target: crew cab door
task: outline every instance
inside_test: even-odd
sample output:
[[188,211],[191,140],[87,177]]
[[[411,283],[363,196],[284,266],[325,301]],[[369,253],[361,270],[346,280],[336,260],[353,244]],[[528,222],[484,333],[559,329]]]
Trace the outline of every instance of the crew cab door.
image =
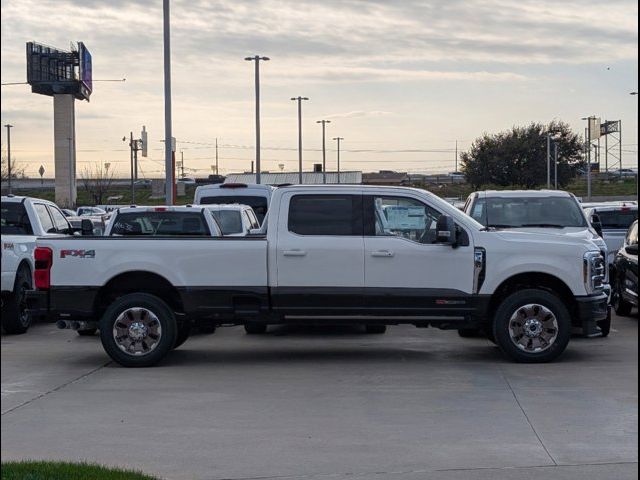
[[436,243],[436,222],[442,213],[422,199],[408,196],[383,194],[379,195],[365,195],[363,199],[365,236],[364,241],[365,283],[364,297],[365,313],[397,315],[428,315],[453,311],[460,312],[473,307],[470,295],[473,291],[474,273],[474,249],[468,234],[461,227],[459,237],[461,245],[454,248],[449,244]]
[[357,314],[362,305],[362,289],[364,285],[364,270],[362,224],[362,198],[360,194],[325,194],[292,192],[282,195],[278,216],[276,258],[277,265],[276,284],[272,289],[273,308],[287,315],[316,315],[320,316]]

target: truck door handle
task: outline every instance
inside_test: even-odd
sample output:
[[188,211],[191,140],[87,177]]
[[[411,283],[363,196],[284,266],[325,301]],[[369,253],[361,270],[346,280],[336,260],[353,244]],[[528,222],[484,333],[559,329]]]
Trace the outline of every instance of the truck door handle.
[[387,258],[395,256],[393,255],[395,254],[391,251],[387,250],[378,250],[380,251],[375,251],[371,253],[371,256],[376,257],[383,257]]
[[299,257],[306,256],[307,252],[303,250],[295,249],[291,250],[284,250],[283,253],[284,256],[294,256]]

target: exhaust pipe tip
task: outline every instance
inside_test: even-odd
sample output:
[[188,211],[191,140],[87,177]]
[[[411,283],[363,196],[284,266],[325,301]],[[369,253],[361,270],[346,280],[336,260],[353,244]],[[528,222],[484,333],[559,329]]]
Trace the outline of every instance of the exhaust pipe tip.
[[61,329],[65,329],[68,328],[67,323],[67,321],[63,320],[58,320],[56,323],[57,328]]

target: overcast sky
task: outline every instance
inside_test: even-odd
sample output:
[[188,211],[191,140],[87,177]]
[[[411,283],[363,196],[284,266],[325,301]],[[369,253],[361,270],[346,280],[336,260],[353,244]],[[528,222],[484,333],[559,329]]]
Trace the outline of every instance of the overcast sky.
[[[341,169],[372,171],[386,169],[414,172],[452,172],[456,139],[462,151],[483,132],[495,132],[534,121],[564,120],[581,133],[586,123],[579,118],[593,114],[609,120],[622,119],[624,163],[629,166],[637,164],[637,97],[628,93],[637,90],[638,9],[636,0],[580,1],[534,0],[436,1],[332,0],[312,1],[264,0],[172,0],[173,130],[190,175],[204,176],[211,172],[214,155],[212,145],[218,137],[221,173],[248,170],[255,153],[253,64],[242,59],[255,53],[272,58],[261,66],[263,170],[297,169],[297,109],[290,97],[301,95],[311,99],[303,104],[304,159],[306,168],[321,160],[321,130],[316,120],[327,118],[328,168],[335,168],[335,136],[344,137]],[[121,137],[148,127],[151,155],[140,164],[143,176],[163,175],[163,64],[162,1],[86,0],[2,0],[1,31],[1,82],[20,82],[26,80],[25,41],[36,41],[68,50],[70,41],[83,41],[93,54],[93,79],[127,78],[125,83],[95,82],[91,102],[76,102],[78,169],[100,162],[110,162],[120,175],[128,175],[129,152]],[[12,152],[32,176],[43,163],[48,176],[53,173],[53,101],[48,97],[31,93],[28,85],[2,86],[1,124],[12,123]],[[6,146],[6,129],[2,131],[2,146]]]

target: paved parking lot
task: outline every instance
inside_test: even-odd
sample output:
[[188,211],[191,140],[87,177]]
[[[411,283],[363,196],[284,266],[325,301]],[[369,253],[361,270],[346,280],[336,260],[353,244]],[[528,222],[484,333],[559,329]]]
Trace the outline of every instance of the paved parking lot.
[[608,339],[574,339],[559,362],[542,365],[519,365],[506,362],[495,346],[482,339],[460,339],[455,332],[392,326],[386,335],[367,335],[350,328],[273,329],[266,336],[246,336],[241,328],[220,329],[213,336],[195,335],[156,369],[124,369],[110,362],[97,337],[85,338],[49,325],[37,325],[27,335],[2,337],[2,459],[38,458],[95,461],[110,465],[138,468],[168,479],[386,479],[567,479],[638,478],[638,326],[636,318],[614,318],[614,329]]

